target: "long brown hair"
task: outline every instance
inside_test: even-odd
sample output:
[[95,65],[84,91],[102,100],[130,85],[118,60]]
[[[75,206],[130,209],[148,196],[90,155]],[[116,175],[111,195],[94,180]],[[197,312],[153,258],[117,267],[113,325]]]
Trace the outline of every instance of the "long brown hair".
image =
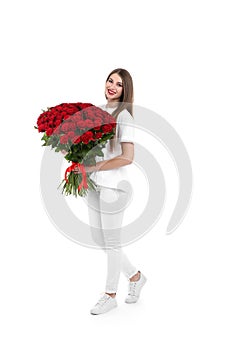
[[[118,107],[112,112],[112,116],[117,120],[118,114],[126,108],[133,118],[133,98],[134,100],[133,82],[132,77],[128,71],[122,68],[117,68],[112,71],[108,76],[106,80],[106,82],[107,82],[111,75],[115,73],[119,75],[122,80],[123,88],[122,95],[121,95]],[[111,151],[113,149],[114,145],[114,140],[116,139],[116,135],[113,136],[115,137],[110,140]]]

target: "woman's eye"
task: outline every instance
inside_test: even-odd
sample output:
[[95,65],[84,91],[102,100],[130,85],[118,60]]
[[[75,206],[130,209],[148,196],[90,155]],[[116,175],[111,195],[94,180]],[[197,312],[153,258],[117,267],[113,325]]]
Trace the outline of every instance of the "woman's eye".
[[107,80],[111,83],[113,82],[112,79]]
[[118,86],[120,87],[124,86],[120,83],[118,83]]

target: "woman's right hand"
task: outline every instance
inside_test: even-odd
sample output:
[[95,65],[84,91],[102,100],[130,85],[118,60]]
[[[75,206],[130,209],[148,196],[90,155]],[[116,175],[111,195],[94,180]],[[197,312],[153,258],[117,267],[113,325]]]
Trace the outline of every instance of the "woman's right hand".
[[65,157],[68,153],[68,152],[64,150],[61,150],[61,152]]

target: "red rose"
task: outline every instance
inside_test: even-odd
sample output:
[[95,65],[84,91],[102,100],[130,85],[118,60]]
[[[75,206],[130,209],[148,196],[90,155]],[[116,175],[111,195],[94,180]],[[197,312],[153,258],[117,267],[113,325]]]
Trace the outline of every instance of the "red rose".
[[76,136],[74,131],[70,131],[67,133],[67,137],[73,142],[76,137]]
[[59,126],[55,128],[53,132],[54,135],[59,135],[61,132],[61,130]]
[[53,133],[53,129],[52,128],[48,128],[46,131],[46,135],[49,136],[51,136]]
[[69,131],[70,129],[69,128],[69,124],[67,123],[63,123],[61,126],[61,131],[65,132],[65,133]]
[[85,109],[94,105],[91,104],[89,103],[80,103],[80,105],[81,109]]
[[81,137],[79,135],[78,137],[74,142],[74,144],[77,144],[81,142]]
[[75,131],[76,127],[76,124],[73,122],[67,122],[66,125],[67,123],[68,131]]
[[94,124],[97,125],[101,125],[102,123],[102,119],[99,117],[98,117],[94,119]]
[[94,127],[94,125],[93,121],[89,120],[91,119],[86,119],[88,120],[85,120],[85,127],[90,129]]
[[55,120],[54,123],[55,127],[59,126],[61,123],[61,121],[59,120]]
[[85,144],[88,144],[90,140],[91,141],[94,140],[93,136],[93,132],[89,131],[86,132],[80,137],[82,142]]
[[102,126],[102,131],[105,133],[110,133],[112,130],[113,129],[111,124],[107,124]]
[[75,113],[76,111],[76,109],[71,107],[69,108],[68,109],[68,113],[71,114]]
[[79,111],[75,113],[71,116],[71,120],[74,121],[78,120],[82,120],[82,118],[80,112]]
[[95,133],[95,137],[94,135],[95,139],[100,139],[101,138],[103,134],[100,132]]
[[67,134],[60,137],[60,143],[63,144],[67,144],[68,140],[69,139]]
[[94,121],[94,130],[99,130],[102,124],[102,122],[101,118],[96,118]]
[[49,129],[48,128],[48,123],[46,122],[45,121],[44,126],[45,130]]
[[85,129],[86,125],[85,126],[85,122],[86,121],[80,120],[76,122],[76,126],[81,129]]
[[47,129],[45,129],[45,125],[42,123],[38,125],[38,130],[39,132],[43,132]]

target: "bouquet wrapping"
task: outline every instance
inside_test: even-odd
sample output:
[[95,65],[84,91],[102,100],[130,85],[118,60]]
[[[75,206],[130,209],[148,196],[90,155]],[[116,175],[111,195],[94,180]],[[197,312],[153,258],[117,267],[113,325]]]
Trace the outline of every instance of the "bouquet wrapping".
[[[96,156],[103,156],[103,150],[108,140],[114,136],[116,128],[116,121],[110,114],[100,108],[88,103],[62,103],[56,106],[47,108],[47,110],[43,110],[37,119],[37,125],[34,127],[44,136],[40,139],[44,142],[42,146],[49,146],[57,152],[61,152],[65,155],[65,159],[72,164],[66,169],[64,177],[59,187],[62,186],[62,193],[66,195],[85,196],[88,190],[96,190],[96,183],[90,177],[91,173],[85,172],[85,166],[96,165]],[[79,173],[74,173],[74,167],[79,167]]]

